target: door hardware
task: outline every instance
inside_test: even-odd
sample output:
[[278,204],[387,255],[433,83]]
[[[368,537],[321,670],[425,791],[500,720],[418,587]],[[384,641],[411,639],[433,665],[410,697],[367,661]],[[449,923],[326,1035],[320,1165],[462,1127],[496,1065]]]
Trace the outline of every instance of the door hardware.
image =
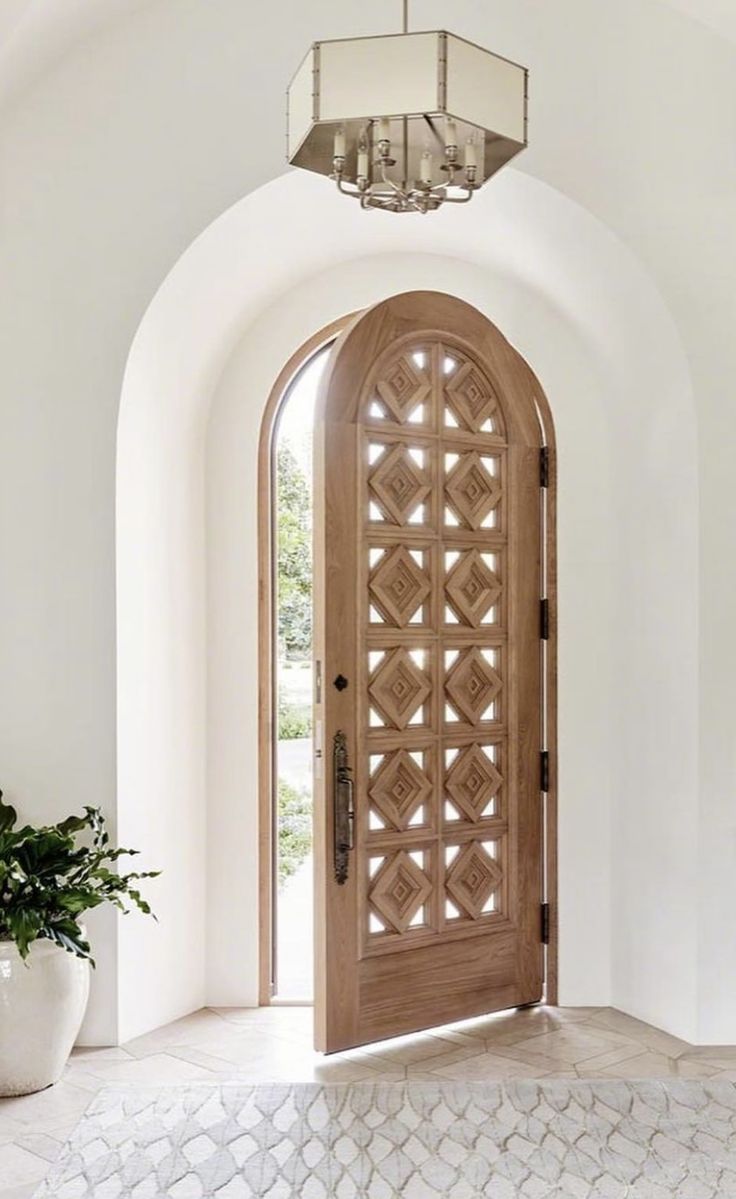
[[542,640],[548,640],[550,635],[550,627],[549,602],[548,598],[542,598],[540,602],[540,636]]
[[342,674],[338,674],[334,681],[334,685],[337,690],[340,691],[344,690],[348,685],[348,680]]
[[548,945],[550,941],[550,904],[544,901],[541,905],[541,941],[543,945]]
[[337,730],[333,742],[333,793],[334,815],[334,867],[336,883],[343,885],[348,879],[349,853],[354,847],[354,791],[351,768],[348,763],[347,739],[343,731]]
[[545,750],[540,753],[541,774],[540,783],[540,790],[544,793],[548,793],[550,788],[550,770],[549,751]]
[[550,470],[549,447],[544,445],[540,450],[540,488],[548,488],[550,479]]

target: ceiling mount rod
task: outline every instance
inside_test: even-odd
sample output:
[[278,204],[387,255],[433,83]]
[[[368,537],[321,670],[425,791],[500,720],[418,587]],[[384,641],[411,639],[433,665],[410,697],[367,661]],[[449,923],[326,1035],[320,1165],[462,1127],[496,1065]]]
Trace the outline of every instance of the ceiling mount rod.
[[405,35],[408,31],[408,16],[409,0],[403,0],[403,27],[402,31]]

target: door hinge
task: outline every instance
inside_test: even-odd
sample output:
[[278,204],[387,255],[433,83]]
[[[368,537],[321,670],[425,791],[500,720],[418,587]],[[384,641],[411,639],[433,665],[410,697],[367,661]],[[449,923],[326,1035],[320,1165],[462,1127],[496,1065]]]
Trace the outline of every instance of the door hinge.
[[543,446],[540,450],[540,487],[545,488],[549,487],[549,446]]
[[548,640],[550,635],[549,620],[549,601],[547,597],[540,600],[540,638],[543,640]]
[[545,945],[549,945],[550,935],[550,905],[547,901],[541,904],[541,942]]
[[550,776],[549,763],[549,751],[546,750],[541,752],[540,757],[540,790],[545,793],[549,791],[549,780]]

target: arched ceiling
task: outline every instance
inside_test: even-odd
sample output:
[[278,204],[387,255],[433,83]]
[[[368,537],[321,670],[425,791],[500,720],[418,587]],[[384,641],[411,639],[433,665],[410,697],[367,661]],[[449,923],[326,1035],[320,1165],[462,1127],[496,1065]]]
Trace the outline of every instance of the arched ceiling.
[[[284,84],[312,38],[371,35],[398,27],[399,0],[377,0],[369,7],[352,0],[282,0],[259,9],[251,0],[8,0],[0,8],[0,105],[34,68],[37,77],[0,121],[6,172],[19,218],[12,258],[21,274],[19,246],[34,228],[27,253],[38,253],[40,231],[28,222],[28,211],[44,199],[37,218],[49,237],[43,262],[68,257],[65,239],[82,239],[86,253],[74,263],[89,262],[88,287],[113,327],[121,297],[140,310],[168,269],[197,234],[233,203],[284,170]],[[530,147],[513,166],[547,183],[588,209],[639,256],[664,294],[693,356],[708,370],[715,353],[732,344],[730,257],[736,166],[734,155],[734,42],[711,34],[703,20],[726,31],[735,20],[730,0],[619,0],[616,5],[579,0],[493,0],[487,5],[469,0],[411,0],[410,28],[445,25],[529,66],[531,75]],[[112,271],[114,290],[88,250],[93,237],[104,254],[121,245],[122,233],[133,248]],[[258,153],[253,153],[247,134],[257,126]],[[61,203],[67,218],[60,225],[53,206]]]
[[707,26],[719,35],[736,42],[736,6],[732,0],[659,0],[662,2]]
[[3,0],[0,10],[0,104],[7,103],[79,42],[99,29],[152,2],[152,0]]
[[[0,9],[0,106],[10,101],[77,44],[97,30],[161,0],[4,0]],[[736,4],[731,0],[646,0],[646,4],[661,5],[674,9],[708,27],[718,35],[736,42]],[[416,25],[422,26],[420,6],[415,4],[417,11]],[[452,26],[452,6],[448,6],[447,22]],[[356,33],[360,33],[358,11],[356,6]],[[315,26],[315,36],[324,35]]]

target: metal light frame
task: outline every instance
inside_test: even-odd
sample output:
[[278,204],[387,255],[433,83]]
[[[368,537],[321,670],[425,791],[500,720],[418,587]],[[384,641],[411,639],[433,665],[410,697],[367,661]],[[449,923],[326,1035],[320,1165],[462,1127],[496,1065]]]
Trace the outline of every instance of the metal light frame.
[[408,33],[408,4],[405,0],[402,33],[313,43],[287,90],[287,158],[290,164],[331,177],[340,192],[357,200],[364,209],[427,213],[447,203],[467,203],[481,186],[527,145],[528,72],[524,67],[444,30]]

